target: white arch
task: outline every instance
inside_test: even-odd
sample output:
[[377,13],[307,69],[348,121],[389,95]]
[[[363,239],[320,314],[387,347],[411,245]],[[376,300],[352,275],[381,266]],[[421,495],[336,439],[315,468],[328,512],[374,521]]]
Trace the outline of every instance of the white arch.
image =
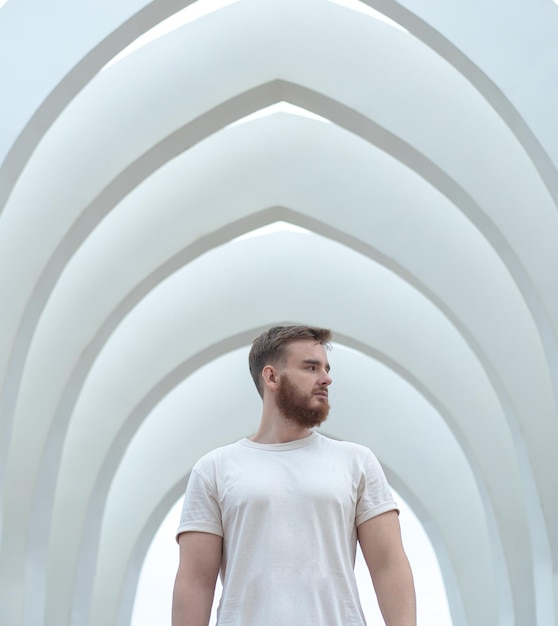
[[[261,4],[246,0],[149,46],[98,76],[94,74],[113,54],[168,13],[189,3],[122,4],[75,30],[77,37],[59,43],[64,59],[40,58],[48,70],[26,91],[24,107],[15,96],[4,119],[17,120],[0,138],[0,154],[9,146],[3,138],[21,131],[0,170],[0,281],[3,299],[0,332],[1,425],[0,452],[2,580],[10,602],[2,619],[19,624],[24,585],[44,587],[46,545],[60,540],[41,526],[26,547],[20,530],[29,526],[33,511],[60,511],[69,478],[67,461],[79,434],[79,416],[92,383],[105,381],[103,354],[124,340],[130,324],[161,292],[160,281],[184,265],[186,272],[217,244],[274,218],[287,219],[347,246],[394,271],[393,285],[407,281],[404,303],[414,302],[410,285],[422,293],[428,324],[452,328],[451,335],[470,351],[471,365],[458,364],[459,371],[472,371],[498,408],[490,437],[501,436],[517,473],[515,493],[497,492],[503,478],[459,408],[462,390],[450,386],[444,392],[433,363],[414,382],[454,427],[475,472],[495,536],[501,538],[515,604],[500,590],[500,621],[511,615],[518,625],[555,622],[552,581],[558,552],[558,507],[552,470],[556,424],[558,303],[556,250],[558,179],[555,164],[558,146],[551,132],[557,109],[550,54],[557,17],[554,5],[532,7],[527,17],[507,7],[507,21],[521,37],[510,38],[511,30],[497,28],[503,4],[479,7],[455,5],[461,19],[420,0],[366,2],[398,20],[417,38],[362,19],[348,11],[316,1],[270,2],[258,32],[243,27]],[[414,222],[422,241],[444,245],[442,269],[410,238],[404,242],[401,229],[390,229],[365,200],[369,175],[363,171],[343,190],[359,193],[350,221],[329,181],[319,180],[329,162],[315,151],[305,153],[318,172],[313,176],[283,178],[284,198],[276,191],[254,142],[252,155],[241,162],[268,185],[248,203],[249,184],[238,187],[235,203],[221,202],[217,219],[197,220],[188,214],[188,226],[205,224],[204,237],[192,236],[186,245],[157,249],[135,274],[129,271],[94,311],[67,326],[87,353],[53,347],[49,337],[60,337],[54,312],[66,314],[73,294],[68,277],[90,276],[86,257],[94,242],[107,244],[119,231],[103,227],[132,207],[139,208],[163,184],[175,161],[186,165],[203,155],[215,157],[233,138],[253,140],[255,129],[280,133],[281,115],[234,133],[226,124],[281,99],[306,108],[338,125],[311,136],[334,138],[334,148],[350,147],[351,161],[336,163],[335,172],[346,172],[358,153],[376,161],[389,186],[412,185],[421,195],[421,218],[429,201],[449,213],[428,223]],[[211,75],[220,90],[194,89],[183,99],[184,86],[162,71],[190,50],[203,50],[207,38],[234,22],[239,44],[225,61],[207,58],[187,74],[189,81]],[[370,354],[385,354],[395,369],[416,374],[419,355],[400,352],[397,341],[382,349],[382,339],[351,328],[335,309],[335,329]],[[118,94],[122,107],[113,106],[93,133],[77,132],[86,120],[98,119],[99,104]],[[102,163],[102,132],[121,137],[111,163]],[[110,452],[112,465],[93,492],[101,507],[119,456]],[[13,31],[0,40],[14,59],[14,77],[27,60],[14,54],[14,22],[5,21]],[[54,594],[50,599],[49,620],[74,600]],[[341,34],[333,38],[312,29],[317,14]],[[19,457],[26,444],[39,453],[45,441],[45,456],[29,463]],[[285,52],[277,44],[281,25],[288,25],[293,45]],[[148,100],[145,83],[165,89],[165,100]],[[35,626],[46,600],[39,598],[36,613],[30,608],[24,619]],[[249,48],[261,51],[262,72],[250,63]],[[78,546],[66,562],[50,558],[49,571],[80,557]],[[393,209],[403,196],[394,191],[381,197]],[[519,524],[507,523],[505,513],[514,507],[521,512]],[[314,130],[311,123],[291,127],[299,138]],[[136,124],[127,122],[136,95],[144,105],[136,109]],[[272,318],[262,309],[254,312],[254,325]],[[132,436],[124,432],[122,440],[105,440],[115,450]],[[54,354],[64,371],[48,371]],[[482,14],[485,28],[480,37],[474,23]],[[57,4],[49,16],[63,24]],[[60,449],[66,436],[66,450],[60,473]],[[410,209],[399,214],[407,221],[415,217]],[[517,537],[527,544],[513,553]],[[136,9],[138,14],[113,29]],[[41,398],[50,409],[41,413]],[[521,29],[521,22],[539,26]]]

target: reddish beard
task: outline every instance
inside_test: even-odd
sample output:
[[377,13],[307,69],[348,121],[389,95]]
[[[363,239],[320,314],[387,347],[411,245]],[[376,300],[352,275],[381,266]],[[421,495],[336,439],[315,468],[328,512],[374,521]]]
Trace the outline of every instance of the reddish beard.
[[310,403],[313,396],[305,395],[284,373],[281,377],[279,387],[276,394],[276,404],[283,417],[295,423],[300,426],[307,428],[318,426],[327,418],[330,408],[330,406],[327,400],[319,405],[317,408],[310,408]]

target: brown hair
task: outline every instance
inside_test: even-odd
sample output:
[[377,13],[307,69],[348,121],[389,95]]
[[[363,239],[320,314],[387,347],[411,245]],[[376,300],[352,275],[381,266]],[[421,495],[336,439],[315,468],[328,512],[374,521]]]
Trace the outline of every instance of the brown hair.
[[332,334],[330,329],[313,327],[302,325],[292,325],[290,326],[275,326],[264,332],[254,340],[249,355],[249,366],[251,374],[259,394],[263,397],[263,389],[261,383],[261,374],[264,367],[268,364],[276,364],[284,355],[286,345],[294,341],[303,340],[313,340],[328,349]]

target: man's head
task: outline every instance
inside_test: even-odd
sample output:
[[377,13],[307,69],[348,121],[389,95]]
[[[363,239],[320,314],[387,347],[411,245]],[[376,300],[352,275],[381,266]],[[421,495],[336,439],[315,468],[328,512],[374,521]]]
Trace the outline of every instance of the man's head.
[[275,407],[283,418],[305,428],[310,428],[320,425],[327,417],[330,407],[328,399],[328,387],[331,382],[329,363],[325,352],[331,338],[331,330],[298,325],[292,326],[273,327],[255,340],[249,355],[250,369],[256,386],[266,405]]
[[280,366],[285,363],[288,345],[294,342],[306,340],[319,344],[325,348],[329,347],[332,334],[329,329],[320,328],[302,325],[275,326],[263,333],[254,340],[249,356],[249,369],[259,394],[263,397],[264,386],[262,376],[262,371],[266,365]]

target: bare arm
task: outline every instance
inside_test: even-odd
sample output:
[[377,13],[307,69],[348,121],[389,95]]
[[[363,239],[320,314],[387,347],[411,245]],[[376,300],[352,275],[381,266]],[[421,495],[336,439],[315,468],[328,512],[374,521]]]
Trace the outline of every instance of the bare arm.
[[209,622],[216,581],[222,559],[222,538],[214,534],[199,532],[187,532],[181,534],[179,538],[180,552],[180,560],[174,588],[172,612],[172,626],[208,626]]
[[416,626],[416,606],[414,586],[411,570],[402,545],[399,521],[397,512],[389,511],[365,522],[358,527],[358,537],[372,580],[376,593],[381,611],[387,626]]

